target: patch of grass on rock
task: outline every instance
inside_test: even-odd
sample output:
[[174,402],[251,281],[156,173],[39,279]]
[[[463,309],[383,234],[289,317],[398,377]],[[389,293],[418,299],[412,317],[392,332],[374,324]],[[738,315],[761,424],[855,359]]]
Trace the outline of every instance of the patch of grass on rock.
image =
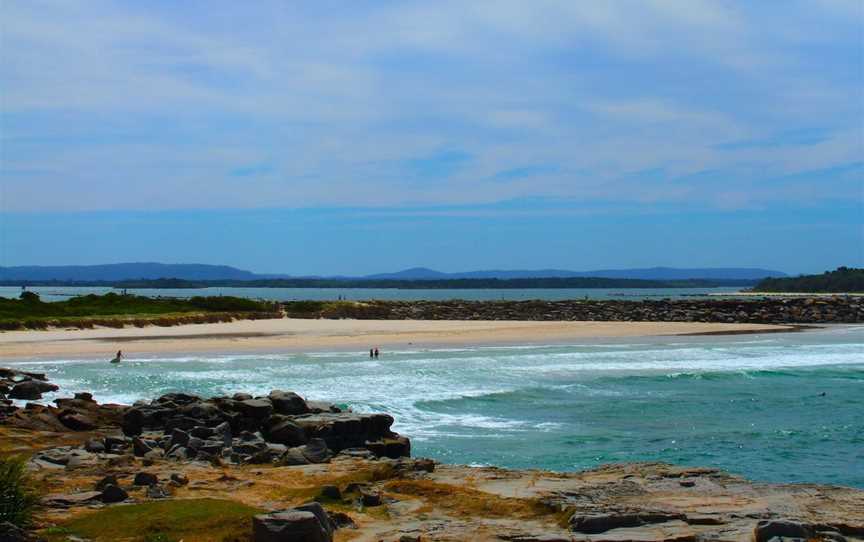
[[[264,511],[233,501],[214,499],[177,499],[164,501],[156,501],[139,504],[112,506],[71,520],[61,525],[63,531],[97,542],[176,542],[180,540],[187,542],[205,542],[220,541],[243,542],[251,539],[251,517]],[[67,539],[63,536],[55,536],[51,533],[45,532],[46,537],[53,542]]]

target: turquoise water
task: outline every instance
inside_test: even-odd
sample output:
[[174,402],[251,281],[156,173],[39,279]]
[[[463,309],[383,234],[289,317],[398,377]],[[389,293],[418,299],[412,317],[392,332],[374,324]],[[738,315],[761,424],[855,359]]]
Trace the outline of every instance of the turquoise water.
[[360,411],[386,411],[396,416],[396,430],[413,438],[415,455],[434,457],[446,462],[567,470],[583,469],[607,462],[654,460],[693,465],[719,467],[760,481],[833,483],[864,488],[864,326],[847,326],[812,332],[718,337],[632,339],[568,345],[470,348],[384,352],[379,360],[371,360],[362,352],[185,355],[133,358],[116,367],[103,359],[31,360],[12,363],[45,372],[67,392],[92,391],[100,401],[130,402],[170,391],[186,391],[206,395],[243,391],[262,394],[273,388],[294,390],[308,397],[345,403]]
[[[652,289],[637,288],[547,289],[348,289],[288,288],[243,288],[215,287],[196,289],[128,289],[129,293],[147,296],[180,297],[225,295],[277,301],[302,300],[335,300],[340,297],[351,300],[445,300],[454,299],[477,300],[529,300],[534,299],[557,300],[589,298],[594,299],[648,299],[677,298],[715,294],[733,293],[739,291],[740,287],[694,288],[674,288]],[[100,294],[120,291],[109,287],[60,287],[43,286],[27,288],[37,293],[46,301],[64,300],[74,295],[91,294]],[[0,287],[0,297],[18,297],[21,291],[20,287]]]

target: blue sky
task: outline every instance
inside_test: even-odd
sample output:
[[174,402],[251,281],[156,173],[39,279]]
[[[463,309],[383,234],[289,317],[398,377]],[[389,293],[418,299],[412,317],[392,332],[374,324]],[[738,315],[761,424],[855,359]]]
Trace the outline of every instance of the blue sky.
[[864,4],[857,0],[750,2],[683,0],[432,2],[136,2],[5,1],[0,6],[0,265],[67,264],[144,261],[221,263],[264,272],[350,274],[378,272],[420,265],[450,271],[486,268],[597,268],[654,266],[759,266],[801,273],[864,263]]

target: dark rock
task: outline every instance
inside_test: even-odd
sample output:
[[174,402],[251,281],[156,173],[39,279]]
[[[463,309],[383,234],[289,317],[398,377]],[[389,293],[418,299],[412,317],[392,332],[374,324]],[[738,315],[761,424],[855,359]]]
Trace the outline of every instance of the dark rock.
[[320,495],[325,498],[335,500],[341,500],[342,496],[339,487],[334,485],[323,485],[320,490]]
[[124,450],[129,447],[129,442],[125,438],[121,437],[111,436],[107,436],[104,440],[106,451],[110,452],[114,452]]
[[201,421],[197,419],[186,416],[181,416],[173,416],[167,419],[164,424],[164,430],[167,432],[171,432],[175,428],[187,431],[191,431],[195,427],[201,425]]
[[63,411],[58,417],[59,421],[68,428],[74,431],[89,431],[95,429],[97,426],[95,422],[88,417],[78,413]]
[[200,438],[196,437],[190,437],[187,443],[186,447],[191,450],[196,451],[204,444],[204,440]]
[[184,447],[188,445],[190,438],[190,434],[183,430],[178,428],[174,428],[171,432],[169,448],[170,449],[176,446],[180,446]]
[[362,489],[360,492],[360,501],[364,507],[374,507],[382,505],[382,499],[380,493],[371,491],[370,490]]
[[174,403],[178,405],[184,405],[196,402],[200,402],[201,398],[197,396],[183,393],[168,393],[155,400],[156,403]]
[[197,452],[215,456],[221,455],[223,448],[223,443],[220,441],[216,441],[208,440],[203,442],[201,446],[199,446]]
[[115,503],[125,501],[128,497],[128,493],[117,485],[113,484],[107,484],[102,490],[99,500],[104,503]]
[[267,449],[267,443],[262,440],[257,441],[245,442],[241,441],[232,447],[233,452],[243,455],[252,455]]
[[398,436],[394,438],[387,438],[372,442],[366,442],[366,447],[378,457],[385,457],[395,459],[402,457],[410,457],[410,449],[411,451],[410,440],[406,437]]
[[269,400],[263,399],[249,399],[247,400],[238,402],[236,405],[238,409],[244,416],[260,422],[270,416],[273,411],[273,406]]
[[325,463],[329,461],[332,455],[325,442],[323,439],[312,439],[304,446],[300,447],[302,455],[311,463]]
[[780,520],[767,520],[759,521],[754,530],[754,536],[755,542],[766,542],[774,537],[789,538],[811,539],[815,537],[815,530],[813,526],[808,524],[802,523],[796,521],[779,519]]
[[132,439],[132,446],[134,455],[141,457],[148,453],[154,448],[146,441],[137,436]]
[[281,444],[292,447],[302,445],[306,443],[307,439],[305,431],[301,427],[289,420],[276,415],[270,417],[264,427],[264,433],[268,441]]
[[104,442],[96,439],[91,439],[86,442],[84,446],[85,450],[92,453],[105,453],[106,449]]
[[179,486],[187,485],[189,482],[188,478],[185,474],[181,473],[172,473],[170,476],[170,480],[172,484]]
[[203,426],[196,426],[191,429],[188,434],[195,437],[203,439],[207,439],[215,434],[214,428]]
[[253,517],[253,542],[332,542],[332,534],[329,534],[318,518],[313,512],[296,510],[287,510],[285,511],[259,515]]
[[252,399],[253,397],[252,395],[245,393],[235,393],[231,398],[235,401],[242,401]]
[[110,485],[119,486],[119,483],[115,475],[109,475],[102,478],[95,486],[95,491],[103,491],[106,486]]
[[82,401],[91,402],[95,402],[91,393],[85,392],[74,393],[74,399]]
[[324,401],[306,401],[310,413],[341,413],[342,411],[339,407],[331,403]]
[[124,435],[131,436],[136,436],[142,434],[146,416],[142,409],[133,407],[129,409],[124,413],[121,427]]
[[287,450],[279,459],[279,464],[286,466],[292,466],[307,465],[311,463],[305,456],[303,453],[303,447],[295,447]]
[[158,484],[158,478],[155,474],[147,472],[140,472],[135,475],[133,484],[137,486],[152,486]]
[[59,390],[59,386],[38,380],[26,380],[15,384],[8,394],[8,397],[12,399],[37,400],[42,398],[42,394]]
[[274,412],[285,415],[299,415],[311,412],[305,400],[295,393],[278,390],[272,390],[269,395],[269,399],[272,404]]
[[221,411],[216,405],[205,402],[195,402],[184,405],[177,409],[180,415],[198,420],[212,419],[217,418],[221,415]]
[[307,512],[314,514],[325,531],[328,537],[332,538],[334,532],[336,527],[320,503],[316,502],[311,502],[295,507],[295,510]]

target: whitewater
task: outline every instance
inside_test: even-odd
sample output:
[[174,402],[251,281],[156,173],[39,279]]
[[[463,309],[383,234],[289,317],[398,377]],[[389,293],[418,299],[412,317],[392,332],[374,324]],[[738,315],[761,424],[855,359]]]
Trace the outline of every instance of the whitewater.
[[611,462],[654,461],[717,467],[754,479],[777,482],[819,482],[864,487],[864,326],[833,326],[813,331],[756,335],[611,339],[547,346],[483,346],[422,350],[383,351],[379,359],[369,359],[368,352],[293,352],[188,354],[132,356],[117,366],[108,365],[107,358],[33,359],[4,360],[4,365],[45,373],[62,391],[45,396],[45,401],[87,390],[99,401],[128,404],[176,390],[207,396],[245,392],[264,395],[272,389],[293,390],[310,399],[327,400],[361,411],[389,412],[396,420],[394,430],[412,438],[414,455],[431,457],[445,462],[575,471]]

